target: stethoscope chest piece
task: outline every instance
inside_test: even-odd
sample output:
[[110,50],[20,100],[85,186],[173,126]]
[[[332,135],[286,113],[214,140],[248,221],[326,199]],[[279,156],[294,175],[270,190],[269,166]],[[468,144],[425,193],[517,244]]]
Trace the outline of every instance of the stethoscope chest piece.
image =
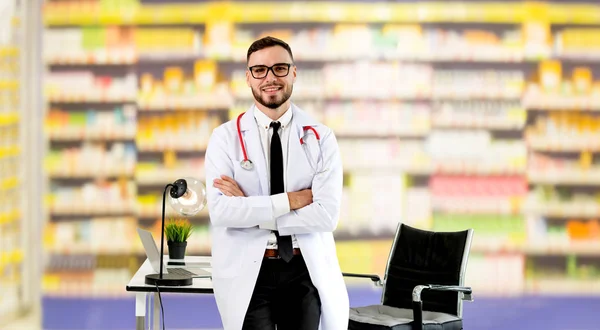
[[249,159],[245,159],[240,162],[241,167],[246,170],[252,170],[253,168],[253,164]]

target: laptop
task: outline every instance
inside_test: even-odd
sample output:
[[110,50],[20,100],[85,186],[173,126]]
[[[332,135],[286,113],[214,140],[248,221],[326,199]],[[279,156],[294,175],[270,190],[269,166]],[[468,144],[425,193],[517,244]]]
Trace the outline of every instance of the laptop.
[[[184,265],[184,267],[176,266],[168,266],[163,264],[163,274],[168,274],[168,273],[181,275],[195,277],[203,277],[207,278],[211,277],[211,273],[200,267],[209,268],[211,263],[207,262],[201,263],[177,262],[176,265]],[[144,247],[144,249],[153,269],[157,274],[160,273],[160,253],[151,232],[138,228],[137,229],[138,233]]]

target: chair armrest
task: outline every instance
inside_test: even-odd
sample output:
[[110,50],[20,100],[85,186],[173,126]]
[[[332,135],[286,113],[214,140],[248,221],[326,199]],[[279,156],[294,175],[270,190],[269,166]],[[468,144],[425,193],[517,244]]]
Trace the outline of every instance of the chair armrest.
[[421,302],[421,295],[422,291],[427,289],[437,291],[450,291],[462,293],[462,300],[473,301],[472,296],[472,291],[471,287],[452,286],[444,285],[417,285],[413,290],[412,297],[413,295],[413,302]]
[[423,304],[421,297],[422,290],[449,291],[458,292],[462,294],[462,299],[465,300],[472,301],[472,289],[469,287],[454,286],[440,285],[417,285],[413,290],[412,297],[414,328],[416,330],[423,330],[422,308]]
[[345,277],[367,278],[368,278],[372,280],[376,286],[383,286],[383,282],[381,280],[379,275],[371,274],[365,274],[347,273],[343,273],[341,274]]

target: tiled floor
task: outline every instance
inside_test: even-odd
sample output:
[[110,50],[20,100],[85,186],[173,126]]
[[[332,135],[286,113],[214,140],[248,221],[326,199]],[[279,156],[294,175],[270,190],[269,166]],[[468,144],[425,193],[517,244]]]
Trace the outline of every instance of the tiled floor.
[[[488,330],[529,330],[533,329],[556,330],[574,329],[581,330],[598,330],[597,310],[600,310],[600,297],[532,297],[498,298],[479,297],[473,302],[465,303],[465,329]],[[117,330],[134,328],[134,299],[60,299],[44,298],[43,308],[44,322],[46,330]],[[169,295],[164,301],[167,328],[180,330],[187,329],[215,329],[221,325],[214,302],[209,296],[199,295],[195,296]],[[4,327],[0,326],[0,330],[41,330],[39,316],[30,315],[23,319]],[[357,291],[351,292],[351,305],[361,306],[365,304],[377,303],[379,293],[371,290]]]

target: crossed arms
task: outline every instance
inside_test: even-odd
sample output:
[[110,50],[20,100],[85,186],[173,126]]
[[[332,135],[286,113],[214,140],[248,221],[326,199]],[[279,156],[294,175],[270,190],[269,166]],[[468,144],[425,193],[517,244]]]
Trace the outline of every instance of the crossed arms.
[[324,165],[329,170],[315,174],[313,179],[311,189],[305,189],[300,191],[287,193],[290,211],[278,217],[274,211],[274,207],[271,196],[245,196],[238,184],[233,178],[235,162],[228,156],[226,135],[222,130],[226,127],[222,126],[214,130],[209,142],[206,153],[205,161],[209,212],[212,225],[217,227],[246,228],[267,226],[271,223],[275,223],[280,234],[285,235],[319,232],[333,232],[337,226],[342,192],[343,178],[341,160],[336,139],[331,131],[321,137]]

